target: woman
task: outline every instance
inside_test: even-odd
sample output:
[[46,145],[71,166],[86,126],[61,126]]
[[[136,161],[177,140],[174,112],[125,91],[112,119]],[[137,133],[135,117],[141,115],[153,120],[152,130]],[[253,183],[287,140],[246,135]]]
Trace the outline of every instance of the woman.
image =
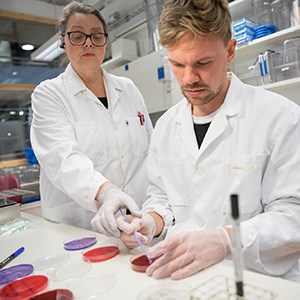
[[140,215],[139,209],[146,197],[147,182],[145,163],[152,126],[142,95],[132,81],[126,78],[115,76],[104,71],[101,67],[105,54],[107,41],[107,26],[99,11],[92,6],[72,1],[63,9],[59,26],[61,34],[61,45],[70,61],[66,70],[56,78],[42,82],[34,91],[32,95],[33,120],[31,128],[31,142],[41,167],[40,184],[42,214],[45,218],[86,228],[92,227],[102,233],[118,237],[120,233],[115,222],[114,214],[121,208],[127,208],[135,215]]

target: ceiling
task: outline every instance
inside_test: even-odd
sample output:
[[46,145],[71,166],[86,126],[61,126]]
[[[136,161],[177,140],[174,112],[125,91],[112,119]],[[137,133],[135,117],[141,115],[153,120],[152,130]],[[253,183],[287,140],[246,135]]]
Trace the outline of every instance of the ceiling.
[[[52,78],[58,75],[62,71],[59,67],[59,58],[49,63],[34,62],[30,60],[30,54],[36,49],[52,37],[58,30],[56,25],[62,8],[72,0],[21,0],[1,0],[0,5],[0,64],[1,68],[0,77],[0,103],[0,109],[4,110],[13,107],[20,107],[29,106],[31,93],[30,86],[21,90],[17,87],[18,90],[11,90],[10,85],[7,91],[5,84],[36,84],[48,78]],[[129,7],[139,2],[141,0],[90,0],[84,1],[76,0],[80,2],[88,3],[100,9],[108,24],[112,14],[118,11],[121,13]],[[34,45],[35,49],[31,51],[25,51],[20,48],[24,44],[30,44]],[[8,47],[10,53],[6,52]]]

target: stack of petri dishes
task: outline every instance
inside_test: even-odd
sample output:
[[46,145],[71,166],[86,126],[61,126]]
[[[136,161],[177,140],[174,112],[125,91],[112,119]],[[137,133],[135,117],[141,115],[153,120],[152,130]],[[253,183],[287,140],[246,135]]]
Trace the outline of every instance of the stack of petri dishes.
[[254,33],[253,40],[256,39],[261,38],[261,37],[269,35],[275,32],[276,32],[276,26],[274,24],[270,24],[268,25],[262,25],[255,28]]

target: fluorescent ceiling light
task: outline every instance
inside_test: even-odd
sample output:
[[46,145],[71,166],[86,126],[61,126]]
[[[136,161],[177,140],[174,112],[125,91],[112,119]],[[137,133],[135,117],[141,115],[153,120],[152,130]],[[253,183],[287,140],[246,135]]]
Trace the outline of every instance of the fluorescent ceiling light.
[[25,51],[30,51],[34,49],[34,46],[31,44],[24,44],[20,47]]
[[60,48],[60,35],[61,34],[57,33],[35,51],[31,54],[31,60],[36,61],[51,61],[63,53],[63,49]]

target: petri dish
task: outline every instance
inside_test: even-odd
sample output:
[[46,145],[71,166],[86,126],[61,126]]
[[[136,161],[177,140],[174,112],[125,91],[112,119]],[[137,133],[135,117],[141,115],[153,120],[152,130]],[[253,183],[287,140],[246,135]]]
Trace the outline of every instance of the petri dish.
[[[131,267],[134,271],[139,272],[146,272],[146,270],[150,264],[148,259],[146,255],[144,254],[140,255],[134,256],[130,259],[131,265]],[[157,258],[152,258],[153,263]]]
[[0,299],[3,300],[26,300],[42,291],[47,287],[48,283],[48,279],[46,276],[42,275],[33,275],[19,279],[7,284],[1,288],[0,293]]
[[95,274],[90,276],[86,276],[82,278],[68,281],[66,285],[73,292],[76,299],[77,300],[100,299],[99,296],[104,294],[111,289],[112,289],[116,282],[116,276],[111,273],[103,273],[99,274]]
[[53,290],[42,293],[30,298],[29,300],[72,300],[74,299],[73,294],[70,290],[66,289],[55,289],[57,290]]
[[159,300],[190,300],[190,296],[192,288],[190,285],[184,283],[172,282],[168,283],[167,282],[163,283],[160,283],[155,285],[149,286],[138,294],[137,300],[154,300],[152,299]]
[[57,268],[51,270],[48,274],[50,279],[54,280],[55,281],[65,281],[80,277],[86,274],[90,271],[91,267],[91,264],[87,262],[81,261],[78,262],[68,263],[61,266]]
[[65,242],[64,240],[64,249],[69,251],[73,251],[80,250],[84,249],[93,245],[97,242],[97,240],[95,236],[80,236],[82,237],[78,237],[66,240]]
[[98,262],[102,262],[110,259],[118,255],[119,253],[119,247],[116,245],[105,245],[107,246],[103,246],[89,250],[83,252],[83,260],[86,261],[93,263]]
[[19,278],[24,277],[31,274],[33,271],[33,265],[29,264],[21,264],[17,265],[0,270],[0,285],[3,285],[13,281]]
[[34,262],[33,263],[35,270],[40,271],[50,270],[50,269],[58,267],[66,263],[69,259],[69,254],[67,253],[63,253],[61,254],[56,254],[43,257],[38,259]]

